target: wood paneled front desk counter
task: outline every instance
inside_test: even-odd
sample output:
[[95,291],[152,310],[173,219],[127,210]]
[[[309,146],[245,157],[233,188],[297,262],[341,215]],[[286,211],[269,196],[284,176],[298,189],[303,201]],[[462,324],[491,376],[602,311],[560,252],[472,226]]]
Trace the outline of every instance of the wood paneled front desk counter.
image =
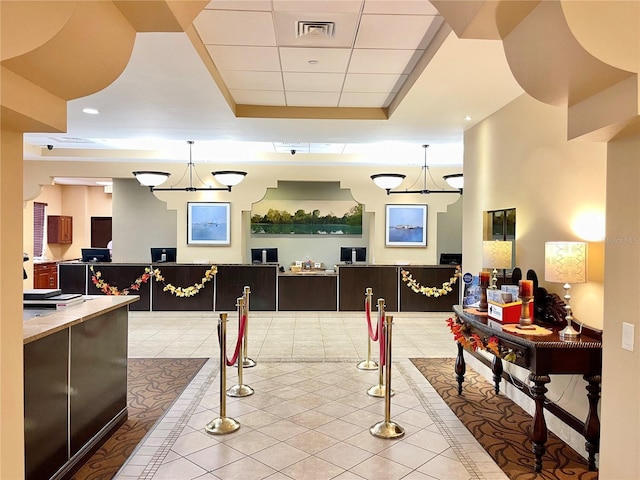
[[39,480],[68,478],[76,465],[122,423],[127,419],[127,370],[128,306],[138,300],[138,296],[92,296],[77,304],[58,310],[24,309],[24,318],[25,470],[27,480]]
[[384,298],[387,311],[400,312],[450,312],[453,305],[459,303],[458,283],[453,284],[453,291],[444,296],[430,297],[414,292],[402,281],[401,270],[408,270],[416,281],[421,285],[439,288],[455,274],[455,267],[448,265],[423,266],[371,265],[340,265],[336,272],[318,271],[296,273],[279,271],[279,265],[217,265],[217,274],[195,295],[188,297],[178,297],[166,289],[167,285],[185,287],[200,283],[206,270],[212,265],[170,263],[148,264],[133,264],[68,262],[59,264],[59,287],[65,293],[102,294],[91,279],[99,271],[103,281],[120,289],[128,288],[149,267],[160,269],[164,281],[160,282],[154,279],[140,284],[139,290],[132,292],[140,296],[140,301],[130,306],[130,310],[151,311],[235,311],[237,298],[242,296],[244,287],[250,286],[250,309],[254,311],[364,311],[365,288],[372,288],[374,302],[379,298]]

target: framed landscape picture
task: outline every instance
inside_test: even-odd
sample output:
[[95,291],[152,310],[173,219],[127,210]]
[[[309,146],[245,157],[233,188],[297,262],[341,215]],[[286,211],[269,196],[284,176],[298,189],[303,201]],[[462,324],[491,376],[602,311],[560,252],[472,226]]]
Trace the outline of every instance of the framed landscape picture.
[[427,243],[427,205],[419,205],[387,204],[386,208],[385,243],[388,246],[426,247]]
[[187,243],[198,245],[230,245],[230,203],[202,202],[187,202]]

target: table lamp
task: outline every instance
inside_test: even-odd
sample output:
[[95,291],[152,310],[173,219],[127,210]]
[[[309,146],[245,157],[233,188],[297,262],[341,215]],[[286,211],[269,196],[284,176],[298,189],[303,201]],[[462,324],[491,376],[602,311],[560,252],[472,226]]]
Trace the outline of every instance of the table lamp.
[[572,310],[570,306],[570,284],[575,283],[586,283],[586,268],[587,244],[583,242],[545,242],[545,280],[549,282],[564,283],[565,295],[565,306],[567,326],[559,333],[561,339],[571,340],[579,338],[580,333],[573,328],[572,323]]
[[497,269],[508,269],[512,267],[512,241],[496,241],[483,241],[483,247],[482,262],[483,268],[493,268],[491,283],[489,289],[497,289]]

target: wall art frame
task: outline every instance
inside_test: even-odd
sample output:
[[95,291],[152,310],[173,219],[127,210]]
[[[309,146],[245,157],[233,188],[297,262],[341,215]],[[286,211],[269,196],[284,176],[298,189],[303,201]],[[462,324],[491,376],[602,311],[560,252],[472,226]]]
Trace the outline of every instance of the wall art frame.
[[194,245],[202,245],[221,246],[230,245],[230,203],[226,202],[187,202],[187,244]]
[[412,247],[427,247],[427,233],[428,205],[424,204],[386,204],[386,211],[385,236],[385,246]]

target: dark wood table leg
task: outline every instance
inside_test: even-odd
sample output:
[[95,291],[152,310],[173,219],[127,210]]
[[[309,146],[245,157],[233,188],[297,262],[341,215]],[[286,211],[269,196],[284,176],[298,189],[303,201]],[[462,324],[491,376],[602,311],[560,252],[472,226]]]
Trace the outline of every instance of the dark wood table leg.
[[583,433],[586,441],[585,446],[588,456],[588,467],[591,472],[596,470],[595,456],[599,451],[600,425],[597,409],[600,397],[601,385],[601,375],[584,375],[583,377],[588,383],[586,388],[588,393],[587,395],[589,402],[589,410],[587,418],[585,422]]
[[542,469],[542,457],[546,450],[546,444],[548,433],[546,422],[544,416],[544,403],[546,396],[547,389],[545,385],[551,382],[549,375],[539,375],[529,374],[529,380],[534,382],[534,385],[531,389],[535,403],[535,410],[532,422],[531,434],[532,448],[535,458],[534,472],[540,472]]
[[494,384],[494,390],[496,394],[499,394],[499,386],[501,381],[503,370],[503,366],[502,359],[494,354],[492,362],[492,369]]
[[464,376],[466,372],[466,366],[463,353],[464,349],[462,345],[458,341],[457,346],[458,350],[455,363],[455,369],[456,377],[458,385],[458,395],[462,395],[462,385],[464,380]]

